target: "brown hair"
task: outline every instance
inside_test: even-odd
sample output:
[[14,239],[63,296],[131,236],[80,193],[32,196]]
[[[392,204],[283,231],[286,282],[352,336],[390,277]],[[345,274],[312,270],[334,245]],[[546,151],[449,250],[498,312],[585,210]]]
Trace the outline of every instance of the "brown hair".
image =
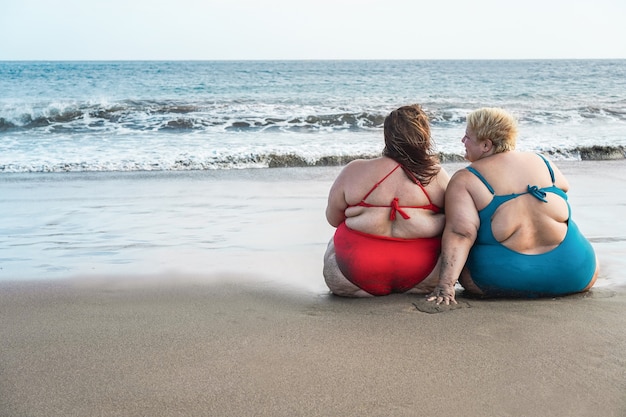
[[427,115],[418,104],[401,107],[393,111],[384,120],[384,131],[385,147],[382,154],[399,163],[414,174],[423,185],[427,185],[440,170],[439,160],[433,151],[434,146],[431,139],[429,121]]

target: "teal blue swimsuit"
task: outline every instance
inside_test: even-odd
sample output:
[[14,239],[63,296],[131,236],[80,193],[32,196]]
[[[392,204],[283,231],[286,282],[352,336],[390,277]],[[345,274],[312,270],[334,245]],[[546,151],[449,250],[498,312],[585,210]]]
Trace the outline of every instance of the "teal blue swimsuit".
[[[496,195],[492,187],[478,171],[471,167],[466,168],[479,178],[494,196],[491,202],[483,209],[479,211],[480,225],[475,243],[471,250],[466,264],[476,285],[487,295],[525,297],[556,296],[579,292],[591,282],[596,269],[596,257],[592,247],[571,218],[571,210],[565,192],[555,186],[554,173],[548,161],[542,156],[549,170],[552,180],[552,186],[541,188],[529,185],[525,193],[505,195]],[[549,192],[561,196],[568,204],[568,229],[564,240],[554,249],[546,253],[529,255],[516,252],[504,246],[494,238],[491,227],[491,219],[500,205],[521,195],[531,194],[538,199],[547,203],[544,196]]]

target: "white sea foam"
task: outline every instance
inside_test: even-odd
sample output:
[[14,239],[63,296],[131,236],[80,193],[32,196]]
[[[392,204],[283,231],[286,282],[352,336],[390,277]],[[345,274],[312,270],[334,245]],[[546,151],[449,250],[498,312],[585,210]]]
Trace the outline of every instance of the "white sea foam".
[[0,172],[216,169],[271,166],[277,155],[287,164],[316,164],[322,159],[377,155],[382,150],[382,124],[389,111],[403,104],[420,102],[430,117],[437,150],[448,156],[461,156],[465,116],[479,106],[502,106],[520,119],[519,149],[551,153],[558,158],[580,159],[580,149],[603,145],[617,151],[626,145],[626,74],[624,61],[490,61],[392,61],[272,62],[54,63],[0,63]]

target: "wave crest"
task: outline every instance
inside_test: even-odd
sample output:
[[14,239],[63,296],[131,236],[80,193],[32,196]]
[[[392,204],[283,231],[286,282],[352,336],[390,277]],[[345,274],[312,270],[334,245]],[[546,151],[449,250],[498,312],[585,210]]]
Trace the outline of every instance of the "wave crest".
[[[0,173],[53,172],[95,172],[146,171],[179,171],[260,168],[320,167],[335,166],[342,166],[355,159],[371,159],[381,155],[364,153],[343,155],[334,154],[321,156],[313,158],[305,155],[294,153],[272,153],[264,154],[230,155],[219,157],[201,159],[190,156],[175,158],[169,161],[136,161],[128,160],[93,163],[79,162],[65,162],[31,165],[24,165],[10,164],[0,165]],[[593,146],[589,147],[578,147],[567,150],[555,149],[541,151],[556,160],[613,160],[626,158],[626,148],[622,146]],[[442,163],[453,162],[463,162],[465,158],[461,154],[447,153],[438,153],[439,158]]]
[[[178,130],[184,131],[201,130],[242,131],[276,129],[288,131],[310,131],[332,129],[341,130],[380,129],[390,108],[380,106],[366,109],[358,106],[335,108],[329,105],[306,105],[291,103],[244,102],[237,100],[222,102],[189,102],[146,100],[124,100],[118,102],[52,103],[41,105],[6,107],[0,111],[0,131],[39,129],[51,127],[65,131],[108,130],[130,129],[139,131]],[[617,102],[614,107],[597,107],[589,106],[556,111],[536,109],[519,115],[521,122],[533,124],[549,124],[600,118],[622,122],[626,120],[626,110]],[[433,126],[462,126],[465,122],[465,115],[473,109],[466,103],[431,103],[424,106]]]

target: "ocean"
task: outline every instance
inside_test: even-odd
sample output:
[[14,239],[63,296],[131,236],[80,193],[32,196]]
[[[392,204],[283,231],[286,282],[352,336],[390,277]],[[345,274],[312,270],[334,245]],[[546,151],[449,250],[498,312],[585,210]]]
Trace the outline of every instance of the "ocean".
[[600,146],[604,155],[623,156],[626,143],[626,60],[553,60],[465,61],[232,61],[0,62],[0,173],[205,170],[341,164],[353,158],[376,156],[382,149],[382,123],[388,112],[402,105],[420,103],[431,117],[433,138],[443,160],[455,160],[462,156],[465,115],[481,106],[499,106],[511,111],[520,121],[519,149],[545,152],[555,159],[577,160],[596,157]]
[[[385,115],[399,106],[419,102],[431,117],[433,138],[438,152],[451,170],[464,166],[462,141],[467,113],[481,106],[500,106],[512,112],[521,121],[518,148],[547,153],[575,182],[569,193],[575,219],[597,249],[603,269],[601,283],[623,283],[625,229],[620,227],[625,197],[615,190],[623,189],[626,136],[626,60],[560,61],[266,61],[210,62],[0,62],[0,281],[77,278],[81,282],[103,277],[127,284],[147,278],[170,282],[180,279],[251,281],[270,285],[293,286],[322,294],[327,292],[321,273],[323,252],[334,231],[323,216],[329,188],[344,162],[354,158],[380,155],[383,141],[382,126]],[[607,157],[623,160],[586,163],[580,160]]]

